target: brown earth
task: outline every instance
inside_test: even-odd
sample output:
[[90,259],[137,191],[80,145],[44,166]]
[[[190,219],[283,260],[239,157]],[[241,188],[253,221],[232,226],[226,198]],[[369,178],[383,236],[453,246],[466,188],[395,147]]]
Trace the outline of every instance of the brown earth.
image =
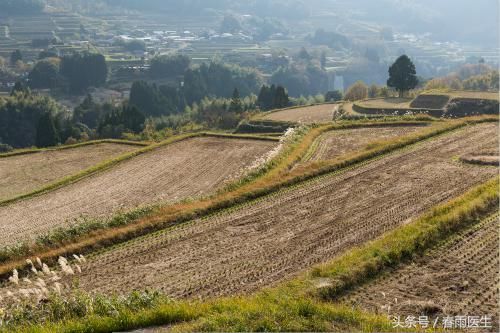
[[334,111],[338,109],[339,105],[337,104],[324,104],[322,105],[310,106],[299,108],[294,108],[270,113],[262,118],[265,120],[282,121],[298,123],[318,123],[329,122],[333,120]]
[[433,250],[428,254],[412,263],[401,267],[365,285],[361,286],[342,298],[343,301],[371,312],[386,313],[396,316],[414,316],[425,315],[434,317],[451,316],[493,316],[493,323],[498,323],[499,306],[497,302],[499,297],[498,286],[500,282],[499,277],[499,248],[500,244],[498,236],[499,217],[496,215],[459,234],[443,245]]
[[266,154],[276,146],[276,142],[268,141],[206,137],[189,139],[162,147],[124,162],[108,170],[59,189],[42,195],[0,207],[0,245],[5,246],[28,237],[32,237],[69,224],[78,223],[77,219],[81,217],[105,217],[143,205],[151,205],[157,203],[172,202],[212,193],[230,179],[239,175],[257,159]]
[[307,161],[315,161],[333,159],[342,155],[365,149],[375,142],[377,142],[411,134],[425,128],[424,126],[389,126],[387,127],[375,127],[351,129],[339,130],[331,131],[324,134],[316,141],[314,151],[307,159]]
[[137,149],[141,147],[129,145],[110,143],[100,143],[102,144],[91,145],[68,149],[44,151],[37,153],[0,158],[0,200],[4,200],[10,198],[23,194],[28,193],[67,176],[77,173],[101,162]]
[[361,244],[414,219],[435,205],[459,195],[468,189],[497,175],[497,167],[480,167],[457,162],[453,157],[479,149],[498,149],[498,124],[483,124],[457,131],[339,174],[326,176],[247,205],[234,211],[203,219],[133,241],[91,258],[80,278],[80,287],[92,292],[112,293],[127,293],[133,290],[158,289],[175,298],[208,297],[251,292],[291,277],[315,264],[329,260],[356,245]]

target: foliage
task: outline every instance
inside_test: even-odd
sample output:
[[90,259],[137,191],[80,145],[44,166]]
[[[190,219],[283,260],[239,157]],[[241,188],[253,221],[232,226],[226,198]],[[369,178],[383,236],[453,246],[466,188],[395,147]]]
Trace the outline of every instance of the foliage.
[[263,85],[259,93],[257,101],[258,106],[262,110],[268,110],[284,108],[289,106],[290,101],[287,93],[284,87],[280,86],[270,85],[272,86]]
[[120,107],[115,107],[111,109],[111,111],[105,114],[98,127],[98,132],[102,138],[121,138],[123,133],[127,131],[138,133],[142,130],[146,117],[134,106],[125,104]]
[[122,40],[120,40],[116,43],[121,46],[122,46],[125,51],[131,52],[135,52],[140,51],[145,52],[146,50],[146,45],[144,41],[140,40],[132,40],[128,41]]
[[463,88],[467,90],[484,91],[488,91],[490,90],[495,91],[499,91],[499,71],[492,71],[482,75],[473,76],[463,81]]
[[36,129],[36,147],[43,148],[57,145],[60,141],[60,139],[56,129],[53,117],[51,113],[47,112],[39,118],[38,123]]
[[156,117],[178,113],[182,111],[184,107],[184,99],[180,90],[174,87],[163,85],[158,87],[156,84],[149,84],[144,81],[137,81],[133,83],[130,93],[130,97],[129,104],[136,106],[146,117]]
[[364,82],[360,81],[358,81],[350,87],[348,89],[344,97],[345,100],[350,101],[356,101],[366,99],[368,96],[368,87]]
[[415,88],[418,84],[418,79],[417,79],[415,66],[408,56],[402,54],[396,61],[389,69],[389,78],[387,82],[387,86],[394,88],[399,92],[400,97],[403,97],[405,92]]
[[13,147],[7,144],[0,143],[0,153],[7,153],[13,151]]
[[33,94],[29,92],[16,92],[10,97],[0,100],[0,141],[16,148],[28,147],[36,145],[37,132],[37,128],[40,119],[43,115],[50,114],[53,116],[61,112],[55,101],[49,98]]
[[325,45],[331,48],[337,49],[342,48],[349,48],[351,43],[349,39],[345,36],[341,34],[334,32],[329,32],[322,29],[318,29],[313,36],[309,36],[308,39],[310,42],[316,45]]
[[232,34],[240,32],[242,29],[242,27],[239,21],[235,16],[231,15],[225,15],[223,19],[220,26],[220,32],[223,33],[230,33]]
[[108,104],[100,105],[102,104],[95,103],[91,95],[88,94],[81,104],[74,109],[73,114],[73,121],[76,125],[77,123],[83,124],[89,128],[93,129],[97,128],[99,123],[105,114],[111,112],[112,106]]
[[292,96],[297,97],[303,95],[315,95],[319,93],[323,93],[328,90],[328,75],[320,66],[319,62],[315,63],[302,58],[302,61],[286,67],[279,68],[272,76],[270,80],[271,83],[282,86],[287,88],[288,92]]
[[10,63],[11,65],[15,65],[18,61],[22,61],[23,60],[23,56],[20,50],[18,49],[17,49],[13,51],[10,56]]
[[55,58],[50,58],[39,61],[34,67],[30,73],[28,78],[30,87],[38,89],[49,88],[54,88],[58,85],[59,81],[59,67],[60,63],[59,59]]
[[204,63],[197,68],[187,70],[184,77],[184,81],[183,92],[187,103],[190,104],[201,101],[205,96],[227,98],[231,97],[235,87],[242,96],[248,96],[252,94],[257,93],[261,86],[263,80],[259,73],[255,70],[234,65],[229,65],[216,62],[212,62],[208,65]]
[[151,77],[156,78],[170,78],[183,75],[190,66],[191,62],[190,58],[186,56],[177,54],[178,55],[164,56],[160,56],[156,57],[151,60],[150,69],[149,73]]
[[60,66],[60,72],[69,82],[71,92],[80,92],[90,87],[95,86],[95,87],[103,85],[107,81],[108,69],[104,56],[100,54],[95,54],[87,52],[77,53],[62,58]]
[[344,97],[342,91],[336,90],[334,91],[328,91],[325,95],[325,101],[328,102],[336,102],[341,101]]

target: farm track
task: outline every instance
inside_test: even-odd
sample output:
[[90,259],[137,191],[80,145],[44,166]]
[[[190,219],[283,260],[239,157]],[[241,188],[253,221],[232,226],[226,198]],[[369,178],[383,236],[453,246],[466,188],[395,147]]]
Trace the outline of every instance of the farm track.
[[305,161],[315,161],[332,159],[350,153],[361,150],[366,147],[371,143],[411,134],[423,129],[425,126],[390,126],[386,127],[376,127],[349,129],[330,131],[320,136],[315,143],[315,148]]
[[[389,305],[391,313],[403,316],[410,315],[457,316],[455,315],[481,316],[485,315],[496,316],[499,312],[498,298],[499,272],[499,248],[500,244],[498,236],[499,215],[497,214],[458,234],[444,244],[432,250],[428,254],[412,263],[398,268],[344,296],[341,300],[369,311],[381,313],[387,312]],[[498,323],[498,317],[494,317],[493,323]]]
[[48,193],[0,207],[0,246],[10,245],[21,240],[48,232],[56,228],[78,223],[78,219],[82,217],[103,218],[144,205],[150,205],[160,203],[175,202],[212,193],[227,181],[240,175],[249,165],[276,146],[276,142],[253,140],[206,137],[189,139],[159,148],[120,164],[110,169]]
[[43,151],[32,154],[13,156],[0,159],[0,201],[6,199],[19,195],[30,192],[67,176],[71,175],[104,161],[138,149],[140,147],[130,145],[110,143],[101,143],[99,144],[61,150],[51,150]]
[[454,160],[456,156],[482,148],[498,149],[498,124],[483,124],[457,131],[339,174],[328,175],[246,205],[240,208],[154,234],[117,246],[92,257],[80,277],[80,286],[89,291],[109,294],[156,288],[173,297],[180,298],[220,296],[251,292],[291,277],[315,264],[326,261],[356,245],[361,244],[414,219],[435,205],[459,195],[471,187],[490,179],[499,172],[496,167],[479,167],[463,164]]
[[318,123],[329,122],[333,120],[333,115],[335,110],[340,106],[336,104],[322,104],[324,105],[307,106],[299,108],[293,108],[280,111],[273,112],[267,115],[262,118],[263,120],[282,121],[298,123]]

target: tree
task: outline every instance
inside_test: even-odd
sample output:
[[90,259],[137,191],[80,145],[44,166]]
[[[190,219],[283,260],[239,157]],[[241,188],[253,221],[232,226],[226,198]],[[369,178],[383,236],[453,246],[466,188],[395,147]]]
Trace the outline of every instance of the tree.
[[320,64],[322,69],[325,70],[326,68],[327,60],[326,56],[326,52],[324,50],[321,54],[320,59]]
[[23,56],[20,50],[18,49],[17,49],[11,53],[10,59],[10,63],[12,66],[16,65],[17,62],[23,60]]
[[72,55],[63,57],[60,66],[60,73],[69,81],[71,92],[80,92],[92,86],[97,87],[103,85],[106,81],[108,73],[107,65],[103,55],[87,52],[77,53]]
[[228,15],[224,17],[222,23],[221,21],[220,32],[223,33],[236,33],[242,30],[241,24],[240,23],[237,18],[231,15]]
[[302,47],[298,54],[298,59],[306,61],[310,61],[312,58],[310,54],[308,52],[305,47]]
[[134,106],[124,105],[122,111],[122,118],[124,127],[129,130],[135,133],[140,133],[143,128],[146,119],[144,115]]
[[380,93],[381,89],[376,84],[372,84],[369,88],[368,94],[369,98],[375,98],[380,96]]
[[178,76],[183,75],[190,66],[191,62],[190,58],[184,55],[175,55],[171,56],[160,56],[156,57],[151,60],[150,69],[150,75],[154,78],[166,78]]
[[328,102],[337,102],[342,100],[343,99],[343,95],[342,91],[338,90],[334,90],[336,91],[328,91],[325,96],[325,101]]
[[30,73],[28,78],[30,87],[35,89],[54,88],[57,86],[59,77],[59,59],[54,58],[50,58],[38,62],[35,66]]
[[289,97],[284,87],[280,86],[279,85],[276,89],[276,93],[273,102],[273,108],[279,109],[280,108],[284,108],[288,106],[289,104]]
[[233,92],[233,96],[232,97],[230,106],[229,111],[232,112],[236,113],[240,113],[244,111],[243,106],[238,89],[236,87]]
[[354,101],[366,99],[368,96],[368,86],[362,81],[358,81],[355,83],[350,87],[348,89],[345,95],[344,99],[348,101]]
[[387,86],[394,88],[398,91],[400,97],[404,97],[405,93],[414,88],[418,85],[418,78],[417,78],[415,66],[408,56],[403,55],[396,60],[396,61],[389,69],[389,78],[387,82]]
[[59,136],[56,129],[53,117],[49,112],[45,112],[40,118],[37,125],[36,132],[36,146],[42,148],[58,145],[59,141]]
[[30,89],[24,85],[21,81],[16,81],[14,86],[11,91],[11,96],[15,96],[17,94],[28,94],[30,93]]

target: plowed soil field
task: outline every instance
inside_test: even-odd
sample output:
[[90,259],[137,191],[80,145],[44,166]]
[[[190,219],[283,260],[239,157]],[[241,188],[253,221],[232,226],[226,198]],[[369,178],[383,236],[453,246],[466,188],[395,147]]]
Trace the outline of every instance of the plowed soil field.
[[414,219],[435,205],[459,195],[468,189],[497,175],[497,167],[481,167],[460,163],[455,157],[479,149],[498,149],[498,124],[483,124],[457,131],[425,142],[339,174],[328,175],[257,201],[235,210],[132,241],[91,258],[81,277],[80,286],[88,291],[108,293],[127,293],[132,290],[159,289],[173,297],[181,298],[217,296],[251,292],[291,277],[315,264],[326,261],[356,245],[361,244]]
[[203,138],[193,138],[162,147],[124,162],[108,170],[59,189],[42,195],[0,207],[0,246],[9,245],[24,238],[33,237],[56,228],[73,223],[80,217],[104,217],[144,205],[167,202],[172,202],[212,193],[230,178],[236,177],[257,159],[266,154],[276,146],[276,142],[269,141],[205,137]]
[[334,111],[338,109],[339,105],[337,104],[326,104],[322,105],[310,106],[299,108],[294,108],[281,111],[273,112],[263,117],[264,120],[284,121],[288,122],[301,123],[307,124],[308,123],[320,123],[329,122],[333,120]]
[[459,234],[443,245],[433,250],[428,254],[412,263],[401,267],[346,295],[342,300],[366,310],[381,313],[389,313],[395,316],[414,316],[425,315],[437,317],[448,316],[493,316],[492,323],[498,323],[499,307],[498,303],[499,267],[499,215],[484,220],[479,224]]
[[0,200],[11,198],[15,196],[30,192],[65,177],[79,172],[101,162],[123,154],[141,148],[138,146],[110,143],[99,144],[67,149],[59,150],[42,151],[37,153],[0,158]]
[[341,130],[331,131],[324,134],[319,138],[315,144],[314,152],[307,157],[307,161],[313,161],[333,159],[342,155],[362,150],[369,146],[370,143],[386,140],[397,137],[405,136],[423,129],[424,126],[392,126],[388,127],[377,127],[361,128]]

